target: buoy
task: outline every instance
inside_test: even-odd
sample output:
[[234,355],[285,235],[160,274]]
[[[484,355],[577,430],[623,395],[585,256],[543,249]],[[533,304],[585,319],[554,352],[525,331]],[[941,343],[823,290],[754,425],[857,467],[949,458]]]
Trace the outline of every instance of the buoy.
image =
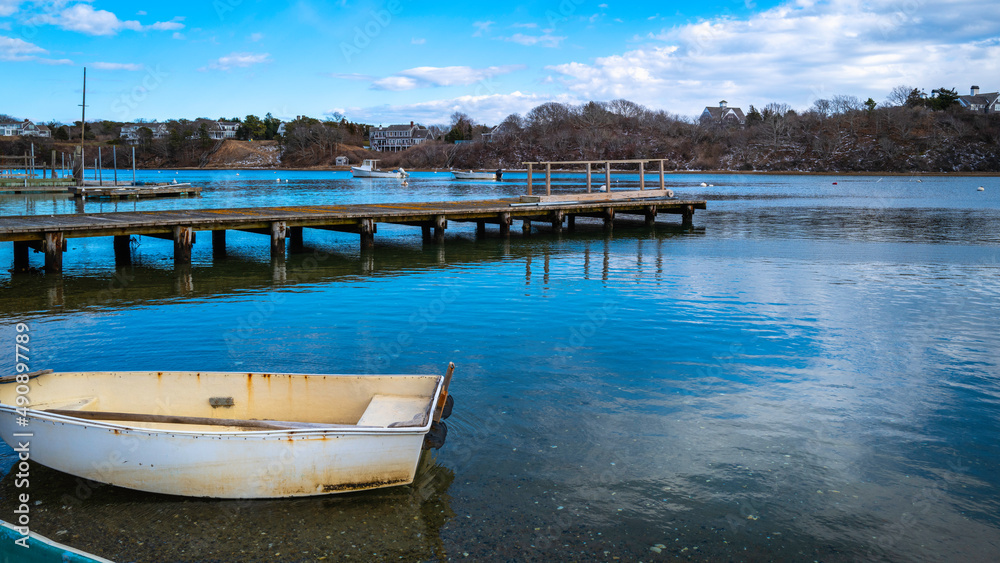
[[984,187],[981,186],[977,188],[977,191],[985,191]]
[[708,185],[707,183],[703,182],[699,185],[702,187],[707,187]]
[[281,181],[281,179],[279,178],[275,180],[277,181],[276,182],[280,183]]
[[838,184],[837,182],[833,182],[832,185],[838,185]]
[[606,192],[607,190],[607,186],[603,184],[602,185],[598,187],[598,191],[602,192]]

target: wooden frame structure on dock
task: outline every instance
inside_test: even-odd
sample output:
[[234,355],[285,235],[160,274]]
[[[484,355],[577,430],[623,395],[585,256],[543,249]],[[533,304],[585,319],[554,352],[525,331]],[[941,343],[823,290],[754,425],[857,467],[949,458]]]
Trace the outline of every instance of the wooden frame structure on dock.
[[552,166],[585,166],[586,178],[586,193],[592,193],[592,179],[593,165],[604,165],[605,187],[609,194],[612,186],[611,181],[611,164],[629,164],[638,165],[639,183],[639,190],[645,190],[645,167],[647,163],[658,163],[658,173],[659,185],[658,189],[665,190],[665,171],[664,167],[665,159],[632,159],[630,160],[606,160],[584,161],[556,161],[522,162],[527,168],[527,195],[533,195],[533,178],[534,166],[544,165],[546,195],[551,195]]
[[539,202],[514,198],[476,201],[279,207],[236,209],[208,209],[5,217],[0,227],[0,241],[14,242],[14,271],[28,270],[30,249],[45,253],[45,269],[50,272],[61,272],[67,238],[114,237],[115,264],[126,265],[131,262],[129,239],[133,234],[173,240],[175,265],[189,264],[196,231],[212,231],[213,257],[225,256],[225,230],[237,230],[261,234],[270,237],[272,259],[285,259],[287,238],[293,253],[303,249],[303,228],[312,228],[360,234],[362,248],[373,248],[378,223],[420,227],[425,241],[443,242],[449,221],[477,223],[477,234],[485,234],[486,224],[497,224],[501,235],[508,236],[513,220],[521,220],[524,233],[531,232],[533,224],[547,226],[558,232],[566,222],[573,229],[576,217],[598,217],[608,229],[617,215],[640,215],[652,226],[658,213],[682,215],[684,225],[690,226],[695,209],[706,209],[706,201],[665,199],[652,190],[644,192],[618,193],[613,199]]

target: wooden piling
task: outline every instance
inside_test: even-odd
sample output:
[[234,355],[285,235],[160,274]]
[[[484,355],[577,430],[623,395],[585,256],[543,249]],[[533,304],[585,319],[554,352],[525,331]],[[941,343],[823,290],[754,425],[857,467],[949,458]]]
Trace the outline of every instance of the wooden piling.
[[271,257],[275,258],[279,257],[284,258],[286,254],[286,223],[283,221],[276,221],[271,223],[270,242],[271,240]]
[[531,221],[525,218],[522,222],[522,234],[527,235],[531,233]]
[[532,174],[533,170],[532,168],[533,164],[528,162],[527,169],[527,195],[532,195]]
[[640,162],[639,165],[639,190],[644,190],[644,169],[645,163]]
[[552,227],[554,231],[558,233],[562,232],[564,215],[561,210],[557,210],[552,213]]
[[434,220],[434,230],[433,235],[435,243],[440,244],[444,242],[444,233],[447,227],[447,220],[445,215],[437,215]]
[[481,237],[486,235],[486,225],[485,221],[476,221],[476,234]]
[[689,228],[693,226],[694,205],[688,205],[684,207],[682,214],[682,227]]
[[193,229],[188,226],[175,226],[173,229],[174,253],[174,262],[175,266],[184,265],[189,265],[191,262],[191,255],[192,247],[195,241],[195,237]]
[[50,273],[58,273],[62,271],[63,263],[63,254],[66,249],[66,241],[63,232],[45,232],[42,246],[45,254],[45,270]]
[[645,211],[644,218],[645,216],[645,223],[648,228],[654,225],[657,214],[657,206],[648,206]]
[[510,229],[512,222],[511,213],[501,213],[499,216],[499,222],[500,234],[505,237],[508,237],[510,233]]
[[358,223],[358,230],[361,236],[361,249],[369,249],[374,248],[374,242],[375,226],[373,218],[361,218]]
[[545,181],[546,191],[546,195],[551,195],[551,163],[546,163]]
[[588,161],[586,164],[586,189],[587,193],[592,193],[592,169],[591,167],[592,163]]

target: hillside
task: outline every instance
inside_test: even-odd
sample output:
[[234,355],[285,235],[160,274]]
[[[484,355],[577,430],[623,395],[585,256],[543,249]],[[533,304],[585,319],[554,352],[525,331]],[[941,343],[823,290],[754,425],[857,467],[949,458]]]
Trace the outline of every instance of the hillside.
[[207,155],[207,159],[203,166],[205,168],[272,168],[281,165],[281,148],[276,141],[249,141],[225,140],[213,151]]

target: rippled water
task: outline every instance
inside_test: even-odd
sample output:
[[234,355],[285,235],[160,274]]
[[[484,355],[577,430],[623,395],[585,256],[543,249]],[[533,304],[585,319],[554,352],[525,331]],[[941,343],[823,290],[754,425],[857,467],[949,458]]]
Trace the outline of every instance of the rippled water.
[[[310,499],[242,502],[181,499],[90,485],[44,468],[33,468],[33,530],[113,559],[125,561],[286,560],[444,560],[670,560],[992,560],[1000,548],[1000,329],[1000,179],[972,178],[668,175],[667,182],[682,196],[709,199],[691,231],[679,228],[676,216],[663,216],[654,229],[622,220],[609,232],[581,220],[575,233],[475,237],[474,226],[451,225],[444,246],[423,245],[416,228],[379,226],[374,252],[360,252],[356,235],[306,231],[307,253],[272,265],[265,236],[231,232],[229,258],[213,263],[208,236],[196,243],[191,270],[173,271],[170,242],[142,237],[133,269],[114,273],[110,239],[71,239],[62,276],[0,274],[2,333],[12,340],[14,322],[28,322],[34,334],[33,367],[60,370],[269,370],[295,372],[438,373],[450,360],[459,365],[452,388],[457,400],[446,446],[428,460],[415,486]],[[85,211],[485,198],[522,193],[523,175],[498,184],[452,182],[445,174],[417,173],[406,188],[393,181],[355,181],[338,172],[163,172],[145,177],[172,177],[206,186],[202,198],[85,204]],[[0,196],[0,215],[75,212],[74,201],[48,196]],[[0,483],[0,514],[11,514],[15,490],[10,473]],[[11,355],[0,355],[0,370],[13,371]],[[13,452],[2,446],[3,468],[13,464]],[[0,263],[11,264],[12,249],[4,244]]]

